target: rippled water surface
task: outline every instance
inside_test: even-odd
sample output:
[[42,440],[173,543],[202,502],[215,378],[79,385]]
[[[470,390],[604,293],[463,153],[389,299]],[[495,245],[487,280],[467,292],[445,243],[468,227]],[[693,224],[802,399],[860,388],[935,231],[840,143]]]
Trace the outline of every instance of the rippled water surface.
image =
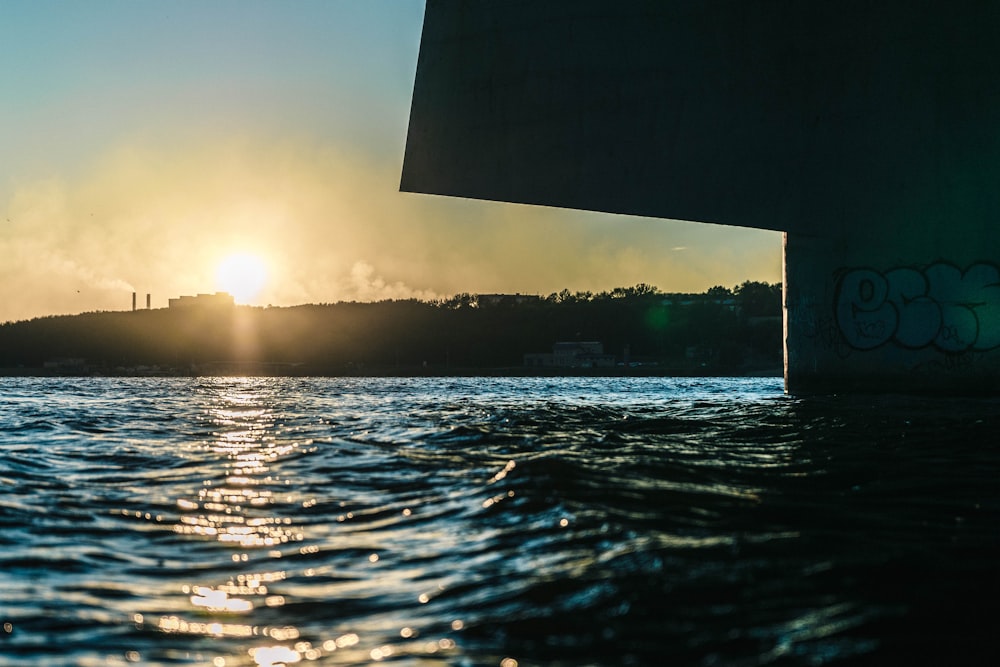
[[992,662],[1000,588],[1000,403],[993,401],[784,396],[779,379],[500,379],[492,378],[354,379],[240,378],[148,379],[0,379],[0,665],[361,665],[604,665],[987,664]]

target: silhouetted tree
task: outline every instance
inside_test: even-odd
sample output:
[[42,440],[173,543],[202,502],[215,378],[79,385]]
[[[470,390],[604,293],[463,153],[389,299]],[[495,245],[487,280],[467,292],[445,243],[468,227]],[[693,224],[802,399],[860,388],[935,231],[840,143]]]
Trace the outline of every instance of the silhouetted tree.
[[733,292],[728,288],[721,286],[713,286],[706,291],[706,296],[717,299],[727,299],[733,297]]
[[733,293],[739,304],[744,317],[776,316],[781,314],[781,285],[752,281],[746,281],[733,289]]

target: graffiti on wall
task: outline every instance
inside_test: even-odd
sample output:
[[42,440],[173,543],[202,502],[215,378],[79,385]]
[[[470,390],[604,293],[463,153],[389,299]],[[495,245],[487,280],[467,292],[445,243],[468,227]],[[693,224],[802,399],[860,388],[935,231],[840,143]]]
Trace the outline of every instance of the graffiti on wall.
[[833,351],[839,358],[847,358],[852,352],[851,346],[847,345],[839,331],[834,317],[820,314],[829,312],[826,308],[822,308],[818,299],[809,295],[801,295],[794,298],[790,296],[786,313],[788,320],[788,328],[795,331],[805,338],[811,339],[824,349]]
[[949,263],[939,262],[921,269],[901,268],[883,272],[862,268],[848,270],[841,275],[836,291],[835,316],[840,333],[851,347],[860,350],[873,349],[890,341],[905,348],[916,349],[933,346],[944,352],[982,351],[1000,347],[1000,269],[992,263],[977,263],[963,270]]

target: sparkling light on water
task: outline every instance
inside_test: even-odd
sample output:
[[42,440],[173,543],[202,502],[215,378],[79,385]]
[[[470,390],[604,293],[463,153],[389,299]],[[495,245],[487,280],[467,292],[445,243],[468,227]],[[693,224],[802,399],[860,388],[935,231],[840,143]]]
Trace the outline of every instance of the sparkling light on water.
[[790,398],[778,379],[567,378],[0,378],[0,664],[123,664],[236,666],[295,664],[349,665],[379,663],[448,667],[465,665],[594,664],[744,664],[789,660],[820,664],[854,659],[907,665],[934,653],[939,665],[954,663],[934,647],[988,635],[988,619],[962,603],[963,595],[992,599],[997,540],[1000,411],[994,403]]

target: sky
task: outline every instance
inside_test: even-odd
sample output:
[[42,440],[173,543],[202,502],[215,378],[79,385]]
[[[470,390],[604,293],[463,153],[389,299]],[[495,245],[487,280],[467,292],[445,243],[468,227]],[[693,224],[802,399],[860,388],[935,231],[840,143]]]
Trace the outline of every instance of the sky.
[[209,0],[104,0],[95,3],[70,0],[0,1],[0,322],[60,314],[131,309],[133,291],[159,309],[176,296],[227,290],[245,305],[275,306],[407,298],[438,299],[461,293],[549,294],[563,290],[598,292],[645,282],[665,292],[701,292],[715,285],[731,287],[746,280],[781,281],[781,239],[777,232],[398,192],[423,14],[423,0],[300,0],[288,2]]

